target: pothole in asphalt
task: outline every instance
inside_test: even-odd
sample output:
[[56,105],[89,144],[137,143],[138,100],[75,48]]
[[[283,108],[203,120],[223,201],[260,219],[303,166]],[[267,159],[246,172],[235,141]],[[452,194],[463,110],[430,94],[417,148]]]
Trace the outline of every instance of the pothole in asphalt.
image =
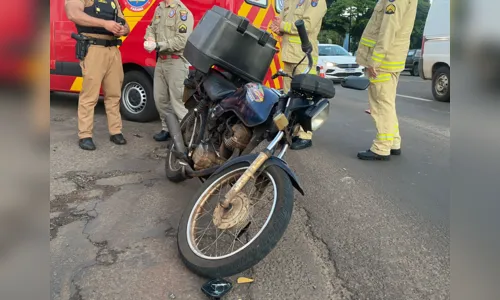
[[94,175],[81,172],[71,171],[56,179],[57,180],[65,179],[75,184],[77,189],[68,194],[56,195],[50,204],[50,212],[55,215],[50,220],[50,240],[57,238],[58,229],[63,226],[79,220],[85,220],[89,221],[98,216],[95,207],[98,202],[108,198],[113,194],[120,190],[120,185],[101,185],[97,186],[96,182],[101,179],[113,178],[123,176],[137,174],[137,172],[131,172],[115,171]]
[[118,259],[118,254],[122,252],[123,251],[118,251],[113,249],[109,249],[107,241],[103,241],[105,242],[93,243],[96,247],[100,248],[99,249],[96,258],[97,263],[99,264],[108,266],[114,264]]

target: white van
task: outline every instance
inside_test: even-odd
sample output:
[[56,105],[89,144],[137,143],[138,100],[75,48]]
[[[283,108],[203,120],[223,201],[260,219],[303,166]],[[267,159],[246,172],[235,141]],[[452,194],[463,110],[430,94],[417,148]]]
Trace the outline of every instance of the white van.
[[425,80],[432,80],[432,92],[434,97],[437,101],[446,102],[450,102],[450,0],[433,0],[426,21],[422,42],[422,55],[419,62],[419,73],[421,78]]

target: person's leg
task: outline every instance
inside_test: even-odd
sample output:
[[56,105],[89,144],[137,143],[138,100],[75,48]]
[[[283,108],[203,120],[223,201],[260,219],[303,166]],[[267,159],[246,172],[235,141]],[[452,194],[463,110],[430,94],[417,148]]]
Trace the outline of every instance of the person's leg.
[[[395,101],[394,104],[394,112],[393,110],[395,126],[394,129],[394,138],[393,143],[391,147],[391,155],[400,155],[401,153],[401,138],[399,128],[399,124],[397,116],[397,114],[395,106]],[[400,73],[395,73],[393,76],[393,80],[395,83],[395,88],[392,90],[393,94],[391,97],[392,98],[396,99],[397,88],[398,82],[399,84]]]
[[[301,150],[312,146],[312,132],[310,131],[305,132],[301,126],[299,129],[299,131],[297,136],[294,140],[290,148],[290,149],[295,150]],[[308,65],[303,63],[297,67],[295,74],[300,74],[302,73],[307,69]],[[317,74],[316,69],[314,66],[309,72],[309,74],[313,74],[315,75]]]
[[87,150],[94,150],[95,146],[92,140],[94,117],[94,108],[98,101],[101,84],[106,70],[103,67],[106,63],[104,55],[103,56],[104,47],[100,46],[91,46],[84,60],[80,62],[83,80],[81,91],[79,95],[78,114],[78,127],[79,131],[78,135],[80,140],[79,144],[82,149]]
[[166,141],[169,137],[167,125],[165,119],[167,109],[168,101],[168,86],[165,77],[163,64],[166,62],[162,60],[158,60],[154,73],[154,84],[153,84],[155,104],[160,117],[162,126],[162,130],[158,133],[153,136],[156,141]]
[[181,121],[188,112],[188,111],[185,107],[183,100],[184,82],[188,75],[189,70],[187,64],[181,59],[168,59],[168,70],[165,70],[166,78],[167,83],[169,87],[168,92],[168,98],[170,103],[169,108],[171,108],[180,121]]
[[120,106],[121,92],[124,76],[120,50],[116,47],[108,47],[105,52],[108,59],[108,68],[103,80],[104,101],[108,123],[108,129],[111,137],[109,139],[116,144],[126,144],[126,140],[123,138],[122,131],[122,121],[120,113]]
[[[283,90],[285,94],[288,93],[291,87],[291,79],[288,77],[283,77]],[[293,69],[295,65],[290,63],[284,62],[283,71],[288,74],[292,74]]]
[[371,111],[371,116],[373,117],[377,131],[377,134],[370,149],[367,151],[358,152],[358,158],[365,160],[389,160],[396,130],[397,121],[395,107],[395,102],[398,74],[392,73],[381,73],[375,78],[370,78],[371,83],[368,89],[369,99]]

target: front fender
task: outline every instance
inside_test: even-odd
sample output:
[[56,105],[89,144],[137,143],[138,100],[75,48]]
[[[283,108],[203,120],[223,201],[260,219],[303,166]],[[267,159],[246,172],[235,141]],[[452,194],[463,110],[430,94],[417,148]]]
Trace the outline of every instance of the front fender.
[[[264,163],[260,170],[263,170],[272,165],[276,165],[285,171],[288,175],[294,187],[301,195],[305,195],[296,175],[284,161],[278,157],[272,156]],[[230,160],[223,165],[218,168],[211,176],[216,176],[214,175],[221,173],[225,169],[234,165],[244,162],[250,164],[257,158],[258,154],[249,154],[247,155],[241,156]]]

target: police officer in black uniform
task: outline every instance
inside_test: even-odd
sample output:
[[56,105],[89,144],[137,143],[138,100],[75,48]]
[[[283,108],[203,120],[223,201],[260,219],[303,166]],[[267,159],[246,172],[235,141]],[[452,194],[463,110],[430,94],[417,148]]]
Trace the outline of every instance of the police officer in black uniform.
[[117,0],[65,0],[66,16],[77,25],[78,34],[71,34],[77,40],[76,49],[76,55],[79,60],[82,71],[83,83],[79,98],[78,114],[79,146],[85,150],[95,150],[96,148],[92,138],[94,113],[94,108],[97,103],[102,83],[110,139],[114,143],[120,145],[127,144],[122,134],[122,124],[120,112],[120,105],[121,91],[124,75],[120,51],[117,46],[122,45],[119,37],[127,35],[130,31],[129,27],[125,20],[119,4]]

